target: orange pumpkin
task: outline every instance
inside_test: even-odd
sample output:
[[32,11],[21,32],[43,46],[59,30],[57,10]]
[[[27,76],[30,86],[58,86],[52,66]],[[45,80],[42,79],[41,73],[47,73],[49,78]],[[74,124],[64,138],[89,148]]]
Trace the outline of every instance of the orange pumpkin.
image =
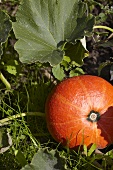
[[105,148],[109,144],[113,144],[113,86],[105,80],[97,76],[85,75],[69,78],[63,81],[56,86],[48,98],[46,104],[46,114],[47,126],[50,133],[54,139],[58,142],[63,143],[61,144],[70,148],[75,148],[82,145],[90,146],[95,143],[99,149]]

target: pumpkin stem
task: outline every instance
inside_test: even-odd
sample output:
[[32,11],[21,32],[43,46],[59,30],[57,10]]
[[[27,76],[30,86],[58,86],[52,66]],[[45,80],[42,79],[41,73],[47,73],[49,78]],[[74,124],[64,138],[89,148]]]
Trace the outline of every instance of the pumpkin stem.
[[89,116],[88,114],[87,120],[91,122],[97,122],[100,118],[100,114],[99,113],[94,111],[93,109],[91,112],[90,110]]

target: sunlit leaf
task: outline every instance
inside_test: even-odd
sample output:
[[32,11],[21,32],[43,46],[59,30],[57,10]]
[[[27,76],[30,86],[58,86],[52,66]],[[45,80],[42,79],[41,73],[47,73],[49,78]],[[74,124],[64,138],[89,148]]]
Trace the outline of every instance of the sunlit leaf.
[[87,152],[88,150],[86,145],[83,145],[84,153],[87,157]]
[[59,63],[58,65],[54,66],[52,69],[53,74],[55,77],[56,78],[61,81],[65,76],[64,71],[62,67],[61,68]]
[[97,147],[96,144],[92,144],[92,145],[88,151],[88,156],[92,156],[90,155],[95,151]]
[[16,67],[14,66],[9,66],[11,65],[7,66],[6,65],[6,70],[11,74],[16,75],[17,71],[16,72]]
[[78,67],[75,69],[70,71],[69,75],[71,76],[69,77],[78,76],[84,74],[85,74],[83,70],[81,70],[83,69]]
[[[4,70],[5,70],[9,73],[15,75],[17,75],[17,72],[18,74],[21,69],[21,66],[19,64],[17,60],[11,59],[10,60],[7,56],[6,61],[4,64]],[[6,56],[5,55],[5,57],[6,57]]]

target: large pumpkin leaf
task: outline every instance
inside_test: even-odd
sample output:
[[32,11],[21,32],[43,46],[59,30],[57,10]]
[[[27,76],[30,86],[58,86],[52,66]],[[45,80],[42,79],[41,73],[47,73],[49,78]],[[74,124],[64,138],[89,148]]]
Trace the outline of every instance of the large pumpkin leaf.
[[[20,58],[21,61],[25,63],[31,63],[39,61],[42,62],[50,62],[51,65],[56,65],[60,63],[62,59],[64,54],[62,50],[61,51],[61,47],[64,41],[68,40],[69,41],[73,41],[75,37],[79,38],[84,35],[84,28],[85,30],[87,24],[86,20],[87,16],[85,19],[86,25],[83,27],[78,28],[77,25],[77,20],[78,18],[82,18],[84,15],[86,8],[85,4],[80,1],[82,0],[72,0],[74,1],[66,0],[24,0],[22,4],[20,6],[18,10],[16,18],[17,22],[13,23],[13,27],[15,35],[18,40],[16,44],[15,43],[15,48],[19,54]],[[93,24],[89,26],[92,30]],[[77,37],[78,31],[79,28],[79,33],[80,37],[78,35]]]
[[77,21],[77,26],[76,27],[73,31],[69,38],[69,39],[66,40],[74,43],[76,41],[74,40],[80,39],[84,37],[84,35],[88,35],[86,36],[90,35],[91,32],[95,21],[95,17],[94,19],[93,15],[87,15],[89,16],[83,15],[82,18],[78,18]]
[[2,43],[6,42],[6,41],[8,37],[8,35],[12,27],[12,24],[10,20],[8,15],[2,11],[0,11],[0,57],[2,54]]
[[65,160],[59,156],[59,153],[54,150],[51,150],[50,152],[42,150],[41,148],[34,156],[32,160],[31,164],[27,165],[20,170],[65,170],[64,166],[65,164]]

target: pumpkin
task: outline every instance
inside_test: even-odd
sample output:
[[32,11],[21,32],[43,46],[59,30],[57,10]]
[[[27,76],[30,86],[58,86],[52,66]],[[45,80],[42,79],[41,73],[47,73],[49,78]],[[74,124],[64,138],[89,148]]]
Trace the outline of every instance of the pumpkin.
[[66,79],[59,83],[52,91],[47,100],[46,105],[46,114],[47,126],[50,133],[55,140],[60,143],[64,146],[71,148],[75,148],[79,146],[83,146],[85,144],[89,148],[92,144],[96,144],[97,148],[101,149],[106,147],[108,145],[113,143],[113,86],[108,82],[102,78],[97,76],[87,75],[78,76]]

